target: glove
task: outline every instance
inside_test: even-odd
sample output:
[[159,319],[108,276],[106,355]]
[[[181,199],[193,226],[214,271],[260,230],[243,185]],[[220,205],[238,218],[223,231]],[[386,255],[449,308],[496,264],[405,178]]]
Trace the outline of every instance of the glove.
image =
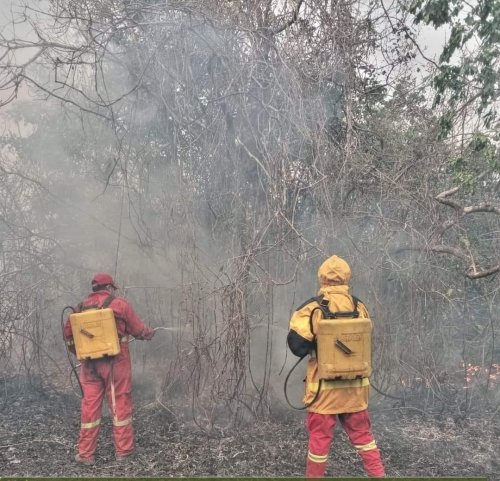
[[152,329],[148,327],[147,326],[143,332],[142,339],[147,340],[151,340],[154,336],[156,332]]

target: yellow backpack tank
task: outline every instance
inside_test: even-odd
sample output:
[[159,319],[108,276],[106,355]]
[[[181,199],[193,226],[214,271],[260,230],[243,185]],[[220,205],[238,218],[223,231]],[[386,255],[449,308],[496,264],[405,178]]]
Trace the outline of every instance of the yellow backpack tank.
[[120,346],[114,313],[112,309],[107,307],[115,297],[111,296],[100,306],[89,306],[83,307],[80,304],[80,312],[70,314],[70,321],[76,352],[76,356],[78,360],[89,359],[97,359],[108,356],[114,356],[120,353]]
[[358,299],[353,296],[354,306],[354,312],[331,312],[328,307],[329,303],[327,299],[316,299],[320,306],[315,308],[311,314],[311,333],[313,316],[316,310],[320,310],[322,315],[317,324],[316,334],[316,352],[318,368],[318,375],[320,380],[328,380],[366,378],[370,376],[372,371],[371,364],[371,339],[372,323],[369,318],[360,317],[360,313],[357,308]]

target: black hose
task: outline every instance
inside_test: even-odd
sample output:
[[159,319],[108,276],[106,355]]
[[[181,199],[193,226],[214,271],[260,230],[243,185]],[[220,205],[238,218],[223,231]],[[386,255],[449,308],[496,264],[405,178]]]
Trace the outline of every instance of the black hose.
[[[83,388],[79,378],[78,373],[71,357],[70,352],[68,346],[65,341],[65,345],[69,363],[76,378],[78,382],[82,397],[83,398],[84,397]],[[62,310],[61,317],[61,327],[63,335],[63,339],[64,337],[64,314],[67,309],[71,309],[74,313],[75,312],[74,308],[71,306],[67,306]]]
[[298,365],[306,356],[302,356],[297,362],[291,369],[288,374],[285,380],[284,387],[284,392],[285,398],[289,406],[298,411],[306,409],[316,402],[319,396],[321,389],[322,380],[319,380],[318,389],[312,401],[306,405],[300,408],[298,408],[292,405],[288,397],[287,391],[287,387],[288,381],[292,373]]

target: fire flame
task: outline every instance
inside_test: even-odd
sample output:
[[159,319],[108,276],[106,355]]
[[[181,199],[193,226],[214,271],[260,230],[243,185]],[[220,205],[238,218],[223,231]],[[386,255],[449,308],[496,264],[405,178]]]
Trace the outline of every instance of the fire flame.
[[[465,369],[465,380],[467,385],[471,383],[476,379],[477,379],[482,372],[485,373],[486,378],[486,373],[490,372],[488,378],[491,382],[500,379],[500,363],[493,363],[491,366],[491,370],[488,366],[482,367],[478,365],[475,365],[469,362],[462,361],[460,364],[461,368]],[[467,388],[468,386],[463,387]]]

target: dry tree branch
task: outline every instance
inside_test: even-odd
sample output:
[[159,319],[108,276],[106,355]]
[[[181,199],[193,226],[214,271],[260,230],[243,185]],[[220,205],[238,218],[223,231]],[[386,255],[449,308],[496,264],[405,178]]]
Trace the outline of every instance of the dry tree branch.
[[[454,217],[447,220],[437,227],[437,228],[428,244],[427,249],[434,252],[447,254],[455,257],[465,262],[467,266],[466,277],[470,279],[478,279],[490,276],[500,271],[500,263],[496,263],[493,267],[487,268],[479,267],[472,252],[466,253],[458,247],[440,243],[446,231],[458,223],[464,217],[470,214],[482,212],[500,215],[500,207],[487,202],[469,206],[465,206],[449,198],[458,193],[463,188],[463,184],[442,192],[435,197],[436,201],[448,207],[453,208],[456,212]],[[486,170],[477,176],[476,181],[479,181],[491,173],[491,170]]]
[[291,18],[283,25],[274,29],[272,32],[275,35],[277,35],[285,30],[294,24],[297,20],[300,10],[301,7],[304,1],[305,0],[298,0],[297,5],[294,11],[292,18]]

